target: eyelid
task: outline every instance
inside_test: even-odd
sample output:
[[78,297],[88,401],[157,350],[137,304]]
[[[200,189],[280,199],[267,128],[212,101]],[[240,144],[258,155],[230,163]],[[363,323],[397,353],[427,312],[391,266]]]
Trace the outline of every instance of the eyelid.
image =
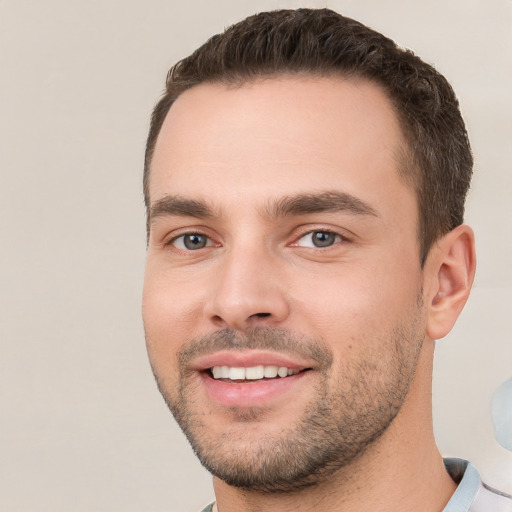
[[208,238],[208,243],[204,248],[215,246],[220,246],[221,244],[216,241],[214,236],[211,235],[208,230],[202,227],[188,227],[175,230],[165,236],[162,242],[162,247],[170,247],[174,246],[177,251],[186,252],[195,252],[200,250],[199,248],[195,251],[189,249],[176,247],[174,244],[177,240],[184,237],[188,235],[198,235]]
[[[200,250],[205,248],[210,247],[214,244],[210,237],[199,233],[186,233],[172,238],[169,243],[179,250],[185,252],[196,252]],[[206,238],[206,243],[204,247],[200,247],[196,249],[190,249],[185,246],[185,237],[190,235],[195,235]],[[178,248],[178,242],[181,238],[180,246]]]
[[296,247],[303,247],[297,244],[301,239],[316,232],[328,233],[340,237],[341,240],[336,242],[329,246],[323,247],[308,247],[310,248],[324,251],[340,243],[345,242],[351,242],[354,237],[347,233],[347,231],[343,229],[330,226],[321,225],[315,226],[308,225],[299,228],[298,232],[293,235],[293,241],[289,246]]
[[[342,242],[352,242],[357,237],[345,229],[338,227],[322,225],[314,225],[308,224],[296,228],[291,236],[292,242],[287,245],[291,246],[300,247],[298,243],[304,236],[317,232],[321,232],[330,233],[341,238],[341,241],[335,242],[333,246]],[[192,227],[181,228],[174,230],[166,235],[162,240],[161,245],[164,247],[174,246],[175,241],[187,235],[194,234],[203,236],[208,239],[208,243],[204,248],[215,246],[220,247],[223,243],[218,242],[216,237],[211,234],[210,230],[202,226],[190,226]],[[200,250],[181,249],[175,247],[176,251],[189,252],[195,252]],[[332,246],[328,246],[323,248],[317,247],[316,249],[324,251]]]

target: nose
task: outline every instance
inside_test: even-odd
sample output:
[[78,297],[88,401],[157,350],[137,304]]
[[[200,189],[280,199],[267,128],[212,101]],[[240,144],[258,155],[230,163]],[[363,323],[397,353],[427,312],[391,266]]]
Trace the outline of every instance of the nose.
[[282,323],[289,315],[289,305],[282,282],[279,278],[278,267],[274,258],[263,250],[245,247],[239,247],[227,251],[215,269],[214,284],[210,292],[210,297],[206,307],[206,314],[211,322],[218,328],[230,327],[240,331],[244,331],[250,328],[276,326]]

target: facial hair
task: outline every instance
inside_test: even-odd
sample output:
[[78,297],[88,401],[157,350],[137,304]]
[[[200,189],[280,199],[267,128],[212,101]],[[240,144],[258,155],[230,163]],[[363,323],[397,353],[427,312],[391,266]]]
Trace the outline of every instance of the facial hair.
[[[289,493],[320,483],[361,456],[388,428],[402,407],[413,379],[423,339],[419,334],[416,321],[406,329],[398,327],[372,343],[373,350],[358,360],[351,359],[333,374],[333,354],[321,340],[304,338],[282,329],[255,328],[242,334],[229,329],[224,329],[186,343],[178,355],[179,381],[177,390],[153,369],[158,386],[167,404],[203,466],[214,475],[234,487],[264,493]],[[247,349],[270,350],[291,356],[302,357],[316,362],[314,371],[318,373],[312,399],[307,404],[301,417],[290,418],[289,425],[278,432],[268,432],[265,428],[265,410],[259,408],[231,409],[231,423],[219,434],[211,435],[207,415],[196,404],[197,381],[189,363],[193,358],[221,350],[243,350]],[[258,435],[246,436],[246,429],[256,428]]]

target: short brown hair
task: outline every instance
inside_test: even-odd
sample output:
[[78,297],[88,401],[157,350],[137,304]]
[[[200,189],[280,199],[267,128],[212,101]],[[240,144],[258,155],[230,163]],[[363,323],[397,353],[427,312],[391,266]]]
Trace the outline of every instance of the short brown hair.
[[410,51],[399,48],[392,40],[358,22],[328,9],[298,9],[265,12],[251,16],[214,36],[192,54],[172,67],[167,75],[166,92],[154,108],[146,147],[144,177],[144,195],[147,209],[149,205],[148,187],[150,166],[157,138],[168,111],[178,96],[186,90],[200,83],[242,84],[253,79],[286,74],[307,73],[317,75],[365,78],[381,86],[394,106],[407,144],[399,168],[404,179],[412,183],[417,195],[419,220],[418,226],[421,261],[422,266],[430,249],[437,239],[463,222],[464,205],[472,174],[473,159],[465,127],[454,92],[447,80],[430,65],[424,62]]

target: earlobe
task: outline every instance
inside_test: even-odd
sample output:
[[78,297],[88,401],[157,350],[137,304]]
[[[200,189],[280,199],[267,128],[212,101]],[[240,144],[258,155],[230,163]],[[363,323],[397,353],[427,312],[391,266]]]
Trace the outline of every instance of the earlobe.
[[431,281],[430,292],[427,298],[428,304],[427,336],[433,339],[440,339],[449,333],[463,308],[468,298],[474,278],[476,263],[474,237],[472,229],[466,225],[461,225],[448,233],[439,241],[427,260],[427,271]]

